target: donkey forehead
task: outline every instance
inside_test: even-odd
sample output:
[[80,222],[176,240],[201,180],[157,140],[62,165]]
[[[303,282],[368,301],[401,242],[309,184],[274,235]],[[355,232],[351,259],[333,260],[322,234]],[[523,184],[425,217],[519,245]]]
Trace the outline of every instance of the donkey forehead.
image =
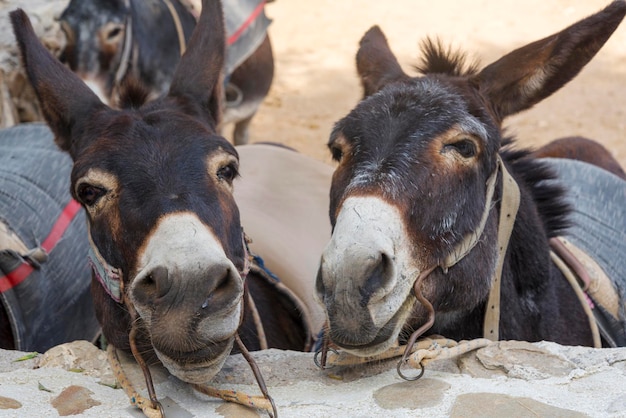
[[205,184],[207,171],[214,171],[225,165],[232,164],[237,168],[238,155],[234,147],[224,138],[214,133],[206,126],[192,119],[170,113],[139,118],[123,115],[99,128],[92,129],[85,139],[88,145],[76,156],[72,178],[74,182],[86,174],[93,167],[116,177],[119,184],[128,187],[132,186],[145,187],[141,180],[160,190],[199,183]]
[[123,21],[128,13],[128,8],[124,1],[108,1],[98,0],[92,1],[80,0],[71,2],[61,15],[60,19],[65,20],[72,24],[81,25],[95,28],[109,22],[119,22]]
[[387,171],[396,169],[405,172],[409,166],[420,165],[429,156],[427,152],[435,140],[444,141],[455,133],[459,135],[468,135],[478,140],[480,147],[497,147],[496,141],[490,141],[498,128],[494,125],[479,111],[476,103],[458,88],[429,77],[420,77],[407,82],[395,83],[361,101],[350,114],[338,122],[331,136],[329,144],[345,144],[353,160],[356,175],[367,177],[384,166]]
[[[350,142],[357,143],[361,148],[381,150],[397,149],[398,143],[409,143],[418,146],[420,142],[427,141],[455,126],[468,133],[486,141],[489,137],[483,116],[474,111],[477,107],[472,98],[462,93],[461,89],[430,77],[420,77],[409,81],[394,83],[360,102],[350,114],[339,122],[331,138],[331,142],[340,134]],[[380,147],[386,143],[394,145],[393,149]]]

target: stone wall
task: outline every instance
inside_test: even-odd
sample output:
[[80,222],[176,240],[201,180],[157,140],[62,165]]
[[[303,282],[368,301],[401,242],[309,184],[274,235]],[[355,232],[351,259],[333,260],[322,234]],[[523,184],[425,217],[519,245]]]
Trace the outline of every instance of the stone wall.
[[35,94],[26,77],[21,65],[18,51],[8,15],[11,10],[21,7],[28,13],[36,33],[48,49],[58,56],[65,43],[65,38],[56,19],[70,0],[30,0],[26,2],[22,0],[0,0],[0,54],[0,128],[8,127],[18,123],[39,120],[43,120]]
[[[395,360],[354,368],[339,368],[321,371],[313,364],[313,354],[274,350],[253,353],[282,417],[465,417],[626,417],[626,348],[600,349],[561,346],[553,343],[529,343],[508,341],[495,343],[457,359],[431,362],[420,380],[409,382],[397,377]],[[137,408],[131,407],[123,390],[114,388],[114,379],[104,353],[86,342],[75,342],[56,347],[32,359],[15,362],[26,353],[0,350],[0,417],[49,416],[76,414],[86,417],[142,417]],[[153,373],[157,395],[164,405],[168,417],[254,417],[267,415],[256,410],[198,395],[188,386],[155,367]],[[249,368],[240,355],[231,356],[213,383],[216,387],[241,391],[253,395],[260,394]],[[143,388],[141,372],[126,360],[125,369],[137,388]]]

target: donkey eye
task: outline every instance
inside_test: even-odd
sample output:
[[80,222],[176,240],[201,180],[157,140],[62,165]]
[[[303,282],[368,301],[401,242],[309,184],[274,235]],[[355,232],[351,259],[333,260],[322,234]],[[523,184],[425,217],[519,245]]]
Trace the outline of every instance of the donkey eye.
[[449,144],[445,145],[444,149],[445,148],[449,150],[453,150],[460,154],[464,158],[469,158],[475,156],[477,152],[475,143],[469,139],[462,139],[462,140]]
[[342,149],[338,146],[334,145],[330,145],[329,147],[332,157],[332,159],[338,162],[342,159],[343,155],[343,153]]
[[217,175],[219,179],[224,180],[230,182],[238,175],[238,173],[237,169],[234,164],[229,164],[223,167],[222,167],[218,170]]
[[78,198],[82,203],[88,206],[94,205],[100,198],[106,194],[106,189],[88,184],[81,184],[78,188],[77,192]]
[[121,27],[118,26],[113,28],[108,32],[107,37],[107,39],[110,40],[116,37],[120,34],[122,30]]

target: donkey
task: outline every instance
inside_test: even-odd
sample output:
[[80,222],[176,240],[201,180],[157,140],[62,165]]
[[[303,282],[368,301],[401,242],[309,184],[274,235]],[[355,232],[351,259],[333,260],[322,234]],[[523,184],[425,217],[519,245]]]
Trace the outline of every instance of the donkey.
[[[562,273],[551,260],[550,239],[578,229],[570,217],[572,206],[565,177],[560,178],[549,159],[534,158],[530,151],[515,149],[512,139],[503,137],[502,119],[531,107],[570,81],[593,57],[619,25],[626,12],[626,3],[618,0],[597,13],[553,35],[519,48],[482,69],[466,61],[464,56],[429,38],[421,46],[425,56],[417,69],[423,75],[413,78],[403,72],[379,27],[373,27],[362,38],[357,56],[357,67],[365,97],[349,114],[336,123],[327,145],[338,164],[331,183],[329,213],[333,234],[322,255],[316,283],[316,297],[325,306],[329,341],[358,356],[377,355],[399,341],[413,342],[424,331],[459,340],[481,337],[533,341],[548,340],[567,345],[596,345],[585,309]],[[617,189],[599,191],[616,206],[615,219],[606,213],[605,220],[625,219],[626,183],[607,173]],[[623,336],[626,330],[623,292],[618,299],[617,330]],[[623,259],[626,224],[615,226],[616,250]],[[613,290],[620,291],[618,282],[613,282]]]
[[[196,19],[190,10],[191,0],[72,0],[60,16],[60,23],[68,42],[59,58],[84,80],[106,104],[115,103],[124,80],[130,77],[140,79],[155,96],[167,92],[177,64],[196,23]],[[273,54],[267,30],[269,22],[264,13],[264,1],[254,0],[245,2],[226,1],[224,5],[229,36],[227,40],[225,107],[222,124],[234,123],[233,137],[236,145],[248,143],[250,122],[270,89],[274,72]]]
[[626,180],[626,173],[618,161],[613,156],[609,150],[599,143],[593,140],[579,136],[560,138],[552,141],[532,152],[533,156],[540,158],[567,158],[586,162],[602,168],[623,179]]
[[156,357],[175,376],[189,383],[206,383],[217,373],[232,350],[238,329],[244,344],[250,345],[263,334],[268,347],[304,350],[311,340],[300,311],[263,278],[261,269],[251,267],[238,209],[233,196],[233,182],[238,175],[238,154],[233,145],[215,132],[219,117],[225,38],[220,1],[204,0],[201,16],[173,78],[168,93],[154,101],[145,102],[148,92],[136,83],[129,83],[121,94],[121,110],[109,108],[70,70],[48,53],[37,39],[27,16],[22,10],[11,12],[11,19],[26,71],[39,99],[47,122],[54,134],[56,144],[73,158],[70,192],[86,211],[93,273],[91,288],[96,314],[108,342],[119,349],[131,351],[139,362]]

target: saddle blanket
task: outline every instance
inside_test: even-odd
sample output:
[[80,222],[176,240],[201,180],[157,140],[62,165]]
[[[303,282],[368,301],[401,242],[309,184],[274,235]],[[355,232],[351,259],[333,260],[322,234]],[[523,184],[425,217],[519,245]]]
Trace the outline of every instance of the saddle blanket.
[[607,171],[590,164],[570,159],[546,158],[544,160],[557,172],[559,180],[567,190],[566,199],[573,209],[570,219],[572,223],[564,237],[593,258],[611,280],[618,294],[618,317],[626,333],[626,311],[625,307],[626,297],[626,230],[626,181]]
[[[260,45],[264,39],[271,21],[266,15],[264,9],[267,0],[226,0],[222,2],[227,36],[227,44],[225,68],[225,74],[230,74],[250,56]],[[201,0],[180,0],[198,20],[201,10]]]
[[91,271],[87,262],[88,247],[85,215],[79,204],[70,197],[69,182],[72,163],[70,157],[55,146],[51,130],[41,122],[21,125],[0,131],[0,302],[8,314],[17,349],[24,351],[44,351],[58,344],[79,339],[94,340],[100,332],[90,295]]

